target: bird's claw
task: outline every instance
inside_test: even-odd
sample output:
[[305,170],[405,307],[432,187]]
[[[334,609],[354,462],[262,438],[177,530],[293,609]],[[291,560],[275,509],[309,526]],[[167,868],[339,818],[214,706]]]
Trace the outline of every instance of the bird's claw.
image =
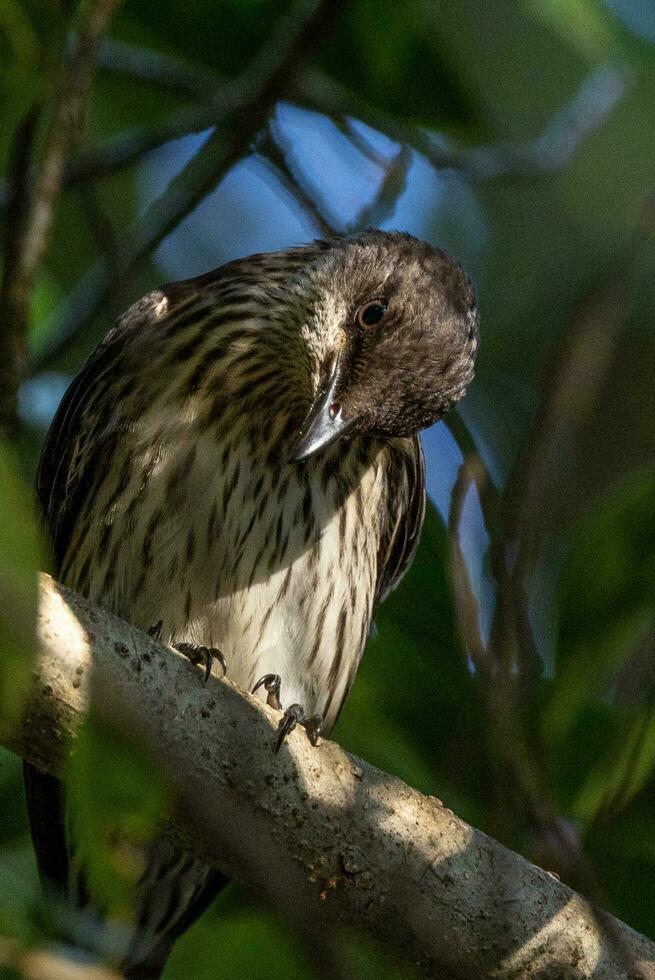
[[298,704],[292,704],[285,712],[278,726],[274,743],[274,752],[277,753],[289,733],[293,731],[299,723],[304,726],[308,737],[313,746],[317,745],[323,718],[319,715],[313,715],[309,717],[305,717],[304,709]]
[[304,714],[302,707],[298,704],[292,704],[284,713],[282,718],[279,723],[274,742],[274,752],[277,753],[286,737],[296,728],[297,724],[303,720]]
[[[299,704],[292,704],[284,713],[279,723],[273,745],[274,753],[278,752],[288,734],[294,730],[298,724],[302,724],[306,731],[312,745],[317,745],[323,716],[315,715],[306,718],[303,707]],[[251,693],[255,694],[259,688],[264,687],[267,693],[267,704],[277,710],[283,710],[280,700],[281,680],[280,675],[273,673],[269,673],[262,676],[253,687]]]
[[162,637],[163,623],[161,619],[148,628],[147,633],[148,636],[157,641],[161,641]]
[[323,718],[320,714],[315,714],[303,720],[303,726],[304,726],[311,744],[315,746],[318,744]]
[[225,657],[219,649],[189,642],[180,642],[173,645],[176,650],[184,655],[195,665],[204,664],[205,670],[205,675],[204,679],[206,683],[210,677],[213,663],[215,659],[220,663],[224,677],[227,672]]
[[281,679],[279,674],[269,673],[262,676],[252,689],[251,693],[255,694],[259,688],[263,686],[267,693],[267,704],[271,707],[277,710],[282,710],[282,706],[280,702]]

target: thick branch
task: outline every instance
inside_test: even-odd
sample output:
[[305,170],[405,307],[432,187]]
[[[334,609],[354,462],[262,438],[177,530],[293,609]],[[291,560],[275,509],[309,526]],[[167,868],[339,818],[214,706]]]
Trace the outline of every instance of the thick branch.
[[171,833],[198,855],[280,906],[302,927],[317,932],[337,924],[355,928],[388,945],[423,975],[444,978],[586,978],[613,980],[622,977],[655,978],[655,946],[622,923],[598,911],[556,879],[463,822],[437,800],[423,795],[325,741],[313,749],[303,731],[293,733],[277,757],[270,749],[278,714],[224,680],[202,685],[198,671],[178,655],[43,576],[39,628],[39,667],[34,693],[22,726],[7,746],[47,771],[58,772],[70,748],[78,722],[91,702],[107,721],[139,739],[161,763],[176,791],[178,803]]

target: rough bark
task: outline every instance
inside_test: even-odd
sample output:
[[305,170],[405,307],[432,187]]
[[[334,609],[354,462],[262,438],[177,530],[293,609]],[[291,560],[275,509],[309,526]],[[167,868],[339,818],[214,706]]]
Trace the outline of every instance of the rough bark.
[[203,686],[200,672],[180,656],[43,576],[39,625],[39,659],[33,695],[22,725],[6,745],[47,771],[58,772],[74,744],[76,727],[91,702],[106,720],[139,740],[162,765],[177,792],[176,812],[169,832],[200,856],[284,909],[303,930],[316,933],[336,924],[359,930],[391,948],[420,975],[443,978],[593,978],[655,978],[655,945],[614,918],[594,908],[560,881],[459,819],[437,799],[425,796],[326,741],[313,749],[302,729],[292,734],[276,757],[270,747],[279,715],[226,681],[213,678]]

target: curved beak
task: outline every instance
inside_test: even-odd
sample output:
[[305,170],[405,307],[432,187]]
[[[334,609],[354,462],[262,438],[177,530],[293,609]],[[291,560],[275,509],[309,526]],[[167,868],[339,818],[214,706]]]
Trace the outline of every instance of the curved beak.
[[336,393],[339,380],[339,357],[337,357],[327,384],[323,391],[318,393],[302,425],[299,438],[289,458],[292,463],[307,459],[325,449],[353,427],[356,419],[344,419],[341,408],[336,397]]

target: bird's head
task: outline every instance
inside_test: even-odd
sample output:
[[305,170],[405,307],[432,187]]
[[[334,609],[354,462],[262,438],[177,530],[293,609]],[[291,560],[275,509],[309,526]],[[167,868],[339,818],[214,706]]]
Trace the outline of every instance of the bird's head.
[[478,340],[478,318],[473,285],[461,269],[447,254],[406,234],[371,231],[339,240],[322,252],[306,271],[311,281],[309,315],[302,334],[314,369],[312,404],[303,422],[292,459],[302,460],[317,454],[346,433],[358,433],[384,438],[410,435],[434,423],[464,393],[473,376],[473,366]]

